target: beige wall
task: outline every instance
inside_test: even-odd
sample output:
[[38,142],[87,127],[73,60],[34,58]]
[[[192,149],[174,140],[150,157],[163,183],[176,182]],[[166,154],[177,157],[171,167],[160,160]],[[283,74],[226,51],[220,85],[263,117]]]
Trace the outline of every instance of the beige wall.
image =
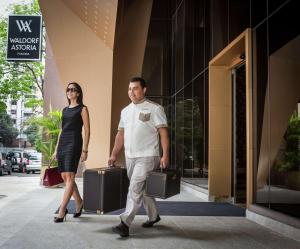
[[[86,167],[98,167],[105,166],[108,158],[110,141],[111,111],[112,75],[113,55],[113,50],[102,41],[90,27],[86,25],[81,19],[64,4],[62,0],[41,0],[39,1],[45,23],[46,29],[53,52],[53,71],[56,64],[57,74],[52,81],[50,76],[47,75],[51,70],[46,71],[46,81],[47,89],[55,89],[60,96],[62,89],[65,89],[67,83],[71,81],[79,82],[83,89],[84,95],[84,102],[89,108],[91,124],[91,137],[89,149],[89,157],[86,163]],[[54,98],[50,96],[48,99],[52,98],[52,104],[56,105]],[[45,94],[52,95],[55,93],[50,91]]]
[[[46,94],[46,107],[50,103],[54,106],[60,108],[67,104],[64,95],[66,84],[71,81],[76,81],[82,86],[84,94],[84,103],[89,107],[91,123],[91,139],[89,149],[89,158],[85,165],[89,168],[106,166],[116,132],[121,109],[129,103],[127,92],[129,80],[132,76],[141,75],[152,5],[152,0],[137,0],[125,5],[121,0],[118,4],[116,0],[112,1],[108,4],[102,1],[95,3],[66,0],[39,0],[47,32],[49,49],[47,55],[45,80]],[[118,9],[119,26],[115,28],[116,23],[117,7]],[[119,157],[121,163],[123,158]]]
[[52,47],[50,42],[47,36],[46,37],[46,45],[47,51],[46,49],[45,68],[45,75],[44,82],[45,80],[44,89],[45,94],[44,97],[45,104],[44,109],[44,113],[46,114],[51,110],[49,109],[56,110],[60,110],[65,106],[67,105],[67,100],[65,94],[65,90],[62,84],[53,54]]
[[[151,15],[152,4],[152,0],[141,0],[137,1],[133,1],[127,8],[123,9],[125,15],[118,15],[120,26],[117,27],[114,51],[113,62],[113,80],[111,114],[111,149],[114,143],[114,138],[116,134],[122,108],[123,108],[130,103],[127,92],[129,81],[133,76],[140,76],[142,72],[142,68],[147,38],[149,23]],[[122,164],[123,162],[123,158],[121,155],[117,163]]]

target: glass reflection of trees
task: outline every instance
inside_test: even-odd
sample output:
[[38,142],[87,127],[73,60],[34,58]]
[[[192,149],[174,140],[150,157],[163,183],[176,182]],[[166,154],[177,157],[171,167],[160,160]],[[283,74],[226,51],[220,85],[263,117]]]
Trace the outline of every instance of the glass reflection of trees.
[[176,161],[177,167],[182,168],[182,172],[183,176],[188,177],[198,177],[202,176],[203,170],[203,152],[200,148],[204,146],[200,143],[203,143],[204,134],[203,129],[203,122],[201,118],[201,114],[199,104],[198,97],[188,98],[183,99],[184,98],[177,98],[176,107],[176,122],[175,141],[172,141],[172,143],[176,143]]

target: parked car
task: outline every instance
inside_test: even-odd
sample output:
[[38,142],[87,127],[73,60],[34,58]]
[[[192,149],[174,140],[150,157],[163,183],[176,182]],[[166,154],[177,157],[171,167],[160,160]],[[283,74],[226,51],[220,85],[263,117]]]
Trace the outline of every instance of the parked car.
[[27,160],[27,163],[25,169],[25,170],[28,175],[31,171],[33,173],[37,172],[40,172],[41,170],[41,154],[37,153],[33,154],[31,154]]
[[21,151],[9,151],[7,155],[8,158],[11,162],[12,166],[12,170],[14,171],[25,172],[25,169],[29,155],[27,152]]
[[9,175],[11,175],[12,171],[12,168],[11,161],[7,159],[7,157],[6,153],[2,153],[4,152],[0,153],[0,175],[1,177],[4,173],[5,172]]

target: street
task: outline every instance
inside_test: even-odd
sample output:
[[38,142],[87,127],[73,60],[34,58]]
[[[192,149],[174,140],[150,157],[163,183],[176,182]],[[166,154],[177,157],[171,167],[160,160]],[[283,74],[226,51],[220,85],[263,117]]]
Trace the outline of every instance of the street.
[[[127,239],[123,240],[111,232],[111,227],[119,223],[119,215],[96,215],[84,213],[78,220],[69,215],[66,222],[59,224],[53,222],[54,213],[61,201],[64,188],[46,188],[40,185],[39,174],[29,175],[22,173],[13,173],[13,175],[0,177],[0,248],[4,249],[44,248],[42,249],[65,248],[79,249],[98,248],[112,249],[117,248],[129,249],[186,248],[200,248],[205,249],[230,248],[265,249],[300,248],[300,243],[282,236],[243,217],[192,216],[162,216],[162,221],[152,229],[145,229],[140,226],[148,217],[138,214],[131,228],[131,236]],[[182,190],[180,195],[175,196],[174,201],[196,201],[201,202],[202,200]],[[83,183],[82,178],[75,179],[82,194]]]

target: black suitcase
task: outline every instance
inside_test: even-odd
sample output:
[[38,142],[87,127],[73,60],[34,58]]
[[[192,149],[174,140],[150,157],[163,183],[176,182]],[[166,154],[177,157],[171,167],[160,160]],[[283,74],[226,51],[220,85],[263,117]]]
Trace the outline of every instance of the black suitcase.
[[123,208],[126,206],[126,202],[129,184],[129,180],[127,176],[127,172],[126,168],[116,167],[106,167],[108,168],[88,169],[84,171],[83,178],[84,176],[83,185],[83,207],[85,211],[97,212],[98,214],[102,214]]
[[179,171],[173,169],[161,170],[159,169],[152,172],[148,175],[146,179],[146,183],[145,194],[148,196],[164,199],[166,199],[170,197],[180,193],[180,188],[181,176],[179,172]]

